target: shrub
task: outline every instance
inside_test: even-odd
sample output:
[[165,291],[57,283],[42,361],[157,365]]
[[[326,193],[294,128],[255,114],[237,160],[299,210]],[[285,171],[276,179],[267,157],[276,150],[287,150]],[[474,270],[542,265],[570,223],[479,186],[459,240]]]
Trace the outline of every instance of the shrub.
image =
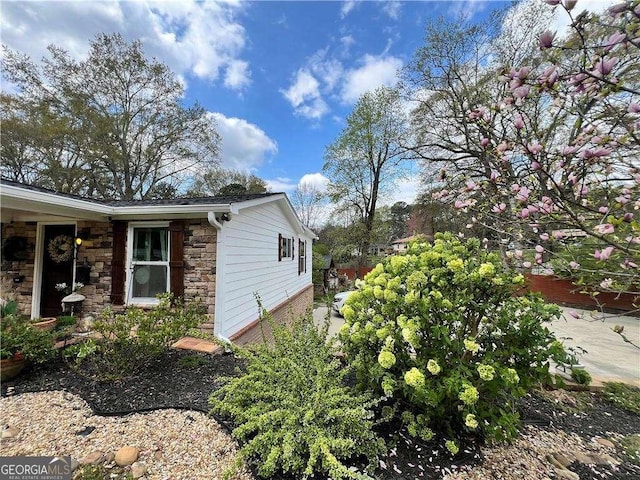
[[90,369],[94,375],[103,379],[114,379],[131,375],[144,368],[168,350],[171,344],[205,321],[202,306],[197,301],[186,305],[180,300],[174,300],[170,293],[159,296],[160,301],[158,305],[148,310],[129,308],[122,314],[115,314],[108,308],[104,310],[94,324],[94,330],[100,335],[100,340],[81,347],[67,349],[66,356],[73,359],[77,366],[91,362],[94,368]]
[[258,466],[258,475],[268,477],[279,471],[287,472],[298,478],[305,478],[316,472],[327,473],[332,479],[353,478],[369,478],[346,467],[341,461],[352,457],[363,456],[371,463],[382,450],[383,444],[371,430],[373,425],[371,408],[373,403],[369,395],[356,394],[343,383],[346,372],[334,357],[332,347],[327,344],[327,327],[319,331],[310,315],[293,321],[291,327],[277,326],[267,317],[275,337],[272,344],[263,343],[252,350],[233,347],[235,353],[247,360],[247,371],[242,376],[224,379],[225,385],[210,397],[212,413],[230,417],[234,423],[233,436],[243,443],[236,462],[236,468],[245,460]]
[[584,369],[580,369],[572,368],[571,371],[571,378],[578,384],[587,386],[591,384],[592,378],[590,374]]
[[[409,433],[429,440],[436,428],[447,436],[459,437],[466,433],[482,433],[490,440],[506,440],[514,437],[520,422],[513,401],[535,383],[549,380],[549,357],[561,358],[564,353],[561,345],[543,323],[561,315],[559,307],[545,303],[535,295],[513,296],[524,283],[524,277],[504,268],[496,255],[483,249],[479,240],[471,239],[463,243],[449,234],[437,234],[434,244],[413,243],[405,255],[389,257],[383,264],[378,264],[366,277],[360,290],[349,297],[342,311],[346,322],[339,333],[344,352],[356,370],[358,383],[361,387],[374,390],[393,402]],[[452,453],[459,447],[451,440],[447,447]]]
[[24,358],[35,364],[43,363],[51,359],[55,356],[55,350],[53,347],[53,338],[50,332],[41,330],[34,327],[30,319],[24,318],[14,314],[10,314],[3,317],[0,321],[0,356],[2,359],[11,358]]

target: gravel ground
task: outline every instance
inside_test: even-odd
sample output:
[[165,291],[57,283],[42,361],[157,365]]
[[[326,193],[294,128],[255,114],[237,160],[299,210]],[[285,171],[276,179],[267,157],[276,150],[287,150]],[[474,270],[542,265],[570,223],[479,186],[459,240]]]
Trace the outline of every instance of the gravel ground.
[[[232,355],[215,356],[197,355],[198,361],[185,363],[184,357],[195,358],[193,353],[173,351],[142,375],[116,382],[96,382],[71,370],[63,363],[55,364],[23,374],[14,381],[3,382],[0,404],[0,420],[7,434],[0,444],[0,455],[69,455],[78,460],[94,452],[113,453],[122,446],[131,445],[140,448],[140,459],[147,467],[144,479],[218,479],[231,463],[237,447],[224,426],[202,412],[208,411],[207,398],[219,385],[219,377],[233,374],[240,366]],[[395,446],[381,459],[375,476],[376,480],[406,480],[421,478],[532,480],[557,478],[584,479],[640,479],[640,468],[624,460],[615,444],[622,436],[640,432],[640,416],[617,409],[593,394],[555,391],[526,396],[521,403],[522,416],[529,421],[518,440],[509,446],[481,447],[472,443],[453,460],[441,447],[441,439],[425,444],[417,443],[399,431],[386,431],[386,440],[395,440]],[[238,473],[237,479],[253,479],[251,472]],[[132,410],[152,410],[144,413],[115,416]],[[558,466],[556,459],[566,459],[566,470]],[[279,475],[272,480],[293,478]]]

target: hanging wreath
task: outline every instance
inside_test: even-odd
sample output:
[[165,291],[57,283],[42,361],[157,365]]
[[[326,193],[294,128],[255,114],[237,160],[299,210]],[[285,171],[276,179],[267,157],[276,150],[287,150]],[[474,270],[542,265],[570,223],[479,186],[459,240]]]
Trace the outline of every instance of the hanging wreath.
[[73,253],[73,238],[68,235],[59,235],[50,240],[48,247],[48,251],[51,259],[57,263],[61,263],[71,260]]

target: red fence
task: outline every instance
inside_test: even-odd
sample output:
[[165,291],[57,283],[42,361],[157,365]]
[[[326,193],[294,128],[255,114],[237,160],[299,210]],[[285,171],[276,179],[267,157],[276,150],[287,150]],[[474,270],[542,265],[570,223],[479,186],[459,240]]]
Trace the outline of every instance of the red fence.
[[605,292],[601,292],[597,297],[597,301],[589,295],[580,293],[580,288],[572,284],[570,281],[556,277],[540,275],[525,274],[527,285],[530,291],[539,292],[550,302],[583,307],[594,307],[603,306],[608,309],[628,311],[638,309],[632,305],[636,297],[630,294],[620,294]]

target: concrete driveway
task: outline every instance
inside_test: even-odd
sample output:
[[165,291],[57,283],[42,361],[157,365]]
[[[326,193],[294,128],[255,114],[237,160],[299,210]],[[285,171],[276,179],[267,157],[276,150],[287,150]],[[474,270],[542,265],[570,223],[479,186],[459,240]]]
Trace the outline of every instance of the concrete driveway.
[[[605,314],[604,319],[587,310],[583,310],[565,307],[561,307],[565,317],[555,321],[549,327],[566,346],[582,348],[588,352],[578,358],[592,376],[594,385],[599,385],[603,382],[610,381],[619,381],[640,387],[640,349],[623,341],[622,337],[612,330],[615,325],[624,326],[623,334],[631,341],[640,346],[640,318],[626,316]],[[336,335],[345,320],[331,311],[329,335]],[[322,306],[314,309],[314,319],[319,326],[327,316],[327,307]]]

